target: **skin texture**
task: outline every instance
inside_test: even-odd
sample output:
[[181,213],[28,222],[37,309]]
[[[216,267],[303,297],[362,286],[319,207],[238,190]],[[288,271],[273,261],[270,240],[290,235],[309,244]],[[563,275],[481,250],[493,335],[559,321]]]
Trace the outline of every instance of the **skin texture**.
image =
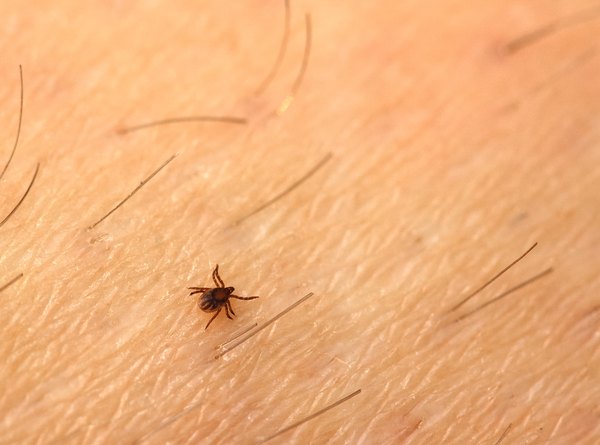
[[[0,294],[0,443],[251,444],[361,388],[361,394],[271,443],[326,444],[494,444],[511,424],[502,444],[592,444],[600,442],[600,230],[599,17],[593,1],[555,0],[293,2],[289,48],[279,73],[260,97],[253,94],[275,60],[283,26],[283,1],[80,2],[65,0],[37,2],[35,10],[24,2],[1,1],[0,127],[1,163],[9,157],[17,122],[20,63],[25,75],[25,109],[21,144],[0,186],[0,212],[7,214],[22,194],[39,160],[38,180],[22,206],[0,230],[2,284],[21,272],[25,276]],[[260,295],[258,301],[232,301],[237,317],[232,323],[223,314],[204,332],[208,317],[187,294],[187,286],[211,286],[211,271],[218,262],[223,280],[241,296]],[[312,290],[314,296],[237,349],[215,361],[215,346],[255,322],[264,322]],[[120,135],[117,127],[189,114],[246,116],[248,125],[191,122]],[[313,46],[305,78],[291,106],[281,117],[273,114],[290,89],[301,63],[304,40],[303,13],[312,12]],[[447,310],[538,241],[539,245],[522,262],[453,315]],[[311,169],[329,151],[334,157],[306,182],[273,205],[237,224],[244,217]],[[452,320],[550,266],[554,272],[459,322]],[[116,212],[92,230],[86,230],[175,152],[179,155]]]

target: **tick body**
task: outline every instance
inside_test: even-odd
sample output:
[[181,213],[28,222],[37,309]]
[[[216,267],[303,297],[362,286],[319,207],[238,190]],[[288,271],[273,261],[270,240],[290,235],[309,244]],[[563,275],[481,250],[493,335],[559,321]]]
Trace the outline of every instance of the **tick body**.
[[258,296],[246,297],[241,297],[233,295],[234,287],[225,287],[224,283],[219,275],[217,264],[211,276],[212,277],[216,287],[212,288],[200,287],[188,287],[192,291],[189,295],[201,294],[198,300],[198,305],[201,310],[208,313],[216,312],[214,316],[210,319],[205,328],[206,330],[212,322],[219,314],[224,307],[226,314],[229,319],[233,319],[232,315],[235,316],[230,300],[232,298],[242,300],[251,300],[259,298]]

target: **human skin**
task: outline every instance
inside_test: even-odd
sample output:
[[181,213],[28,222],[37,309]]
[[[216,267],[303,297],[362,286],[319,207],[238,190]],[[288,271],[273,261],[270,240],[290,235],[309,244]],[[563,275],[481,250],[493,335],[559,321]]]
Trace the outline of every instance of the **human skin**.
[[[325,444],[495,444],[510,424],[502,444],[592,444],[600,442],[599,161],[600,64],[597,40],[600,24],[588,1],[293,2],[289,50],[276,77],[260,96],[253,93],[275,61],[283,24],[283,1],[79,2],[66,0],[38,2],[34,9],[21,2],[0,1],[2,60],[0,67],[0,163],[9,157],[17,121],[19,90],[18,64],[24,66],[25,106],[20,146],[0,186],[2,216],[13,209],[40,161],[40,172],[29,196],[1,230],[0,286],[22,271],[25,276],[1,293],[0,443],[252,444],[360,389],[361,394],[271,442]],[[231,322],[223,313],[205,330],[210,314],[201,312],[186,287],[211,285],[211,272],[218,262],[224,282],[242,296],[259,295],[258,301],[232,301],[237,317]],[[255,322],[264,322],[311,291],[315,295],[242,345],[216,361],[214,347]],[[193,115],[230,115],[248,118],[247,125],[187,122],[119,135],[117,128],[163,118]],[[305,12],[311,12],[313,31],[309,66],[293,103],[281,116],[274,113],[294,82],[303,53]],[[536,243],[540,243],[524,260],[455,312],[449,309]],[[333,157],[297,188],[257,214],[239,221],[316,165],[329,152]],[[502,292],[551,267],[553,272],[462,320],[455,320]],[[88,229],[175,152],[179,155],[113,214],[92,229]]]

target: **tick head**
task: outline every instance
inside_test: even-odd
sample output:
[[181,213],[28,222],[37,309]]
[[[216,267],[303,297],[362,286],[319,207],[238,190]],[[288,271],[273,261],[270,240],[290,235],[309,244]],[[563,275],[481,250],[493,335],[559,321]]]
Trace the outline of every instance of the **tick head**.
[[224,302],[228,300],[230,296],[234,289],[231,287],[227,287],[225,288],[215,288],[211,290],[211,293],[210,298],[219,302]]

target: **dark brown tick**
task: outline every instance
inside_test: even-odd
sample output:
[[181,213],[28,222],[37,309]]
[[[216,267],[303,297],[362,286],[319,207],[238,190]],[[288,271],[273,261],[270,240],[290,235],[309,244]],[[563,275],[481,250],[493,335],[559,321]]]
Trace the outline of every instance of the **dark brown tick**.
[[214,316],[210,319],[205,328],[206,330],[212,322],[219,314],[224,307],[226,314],[229,319],[233,319],[231,315],[235,315],[229,300],[232,298],[242,300],[251,300],[259,298],[258,296],[246,297],[240,297],[232,294],[234,287],[225,287],[224,283],[219,275],[217,264],[212,274],[212,278],[216,286],[215,288],[199,287],[188,287],[192,290],[191,295],[202,293],[198,300],[198,306],[202,311],[211,313],[216,312]]

